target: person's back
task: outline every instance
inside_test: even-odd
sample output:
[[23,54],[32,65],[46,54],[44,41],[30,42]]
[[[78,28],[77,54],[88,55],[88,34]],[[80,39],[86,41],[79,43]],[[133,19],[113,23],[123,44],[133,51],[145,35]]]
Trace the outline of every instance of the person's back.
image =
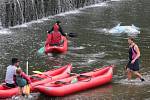
[[62,34],[60,35],[66,36],[66,35],[63,30],[60,24],[61,24],[61,21],[55,21],[57,22],[53,25],[52,29],[47,32],[48,33],[50,34],[53,30],[54,32],[54,26],[55,24],[58,25],[58,31]]
[[51,36],[50,45],[59,45],[61,42],[61,34],[58,29],[59,29],[59,27],[56,23],[54,26],[54,30],[52,31]]
[[7,86],[12,88],[16,86],[14,79],[14,76],[15,78],[17,66],[19,66],[19,60],[16,58],[12,58],[12,64],[7,67],[5,79],[6,86]]
[[5,80],[6,83],[10,84],[14,84],[15,83],[13,77],[14,79],[14,76],[16,72],[16,67],[13,65],[9,65],[7,68]]

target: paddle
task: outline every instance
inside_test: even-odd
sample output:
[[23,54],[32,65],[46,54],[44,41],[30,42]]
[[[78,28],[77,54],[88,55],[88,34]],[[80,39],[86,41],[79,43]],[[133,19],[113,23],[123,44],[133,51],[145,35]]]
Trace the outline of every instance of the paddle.
[[24,88],[24,92],[28,97],[30,94],[30,85],[28,83]]
[[83,75],[83,74],[71,73],[68,72],[68,74],[73,75],[77,75],[77,77],[86,78],[91,78],[93,76]]
[[71,82],[60,81],[56,81],[52,84],[58,84],[56,85],[61,84],[67,85],[72,84],[73,84],[78,82],[78,78],[87,78],[89,80],[81,80],[83,81],[79,80],[82,82],[86,82],[90,81],[92,76],[82,75],[78,75],[80,76],[74,77],[71,81]]
[[42,74],[52,79],[52,76],[50,76],[46,74],[42,73],[44,72],[36,71],[31,71],[34,73],[38,74]]
[[77,37],[77,33],[66,33],[67,36],[72,37]]
[[38,80],[42,80],[44,79],[38,76],[30,76],[30,78]]
[[61,81],[56,81],[52,84],[58,84],[56,85],[61,84],[65,84],[63,85],[71,84],[69,82]]
[[38,51],[39,54],[43,54],[44,52],[45,47],[41,47]]

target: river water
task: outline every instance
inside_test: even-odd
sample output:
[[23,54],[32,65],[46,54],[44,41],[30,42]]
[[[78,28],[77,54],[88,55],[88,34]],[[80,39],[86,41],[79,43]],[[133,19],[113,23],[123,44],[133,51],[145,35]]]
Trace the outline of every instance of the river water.
[[[52,98],[41,94],[36,97],[36,99],[41,100],[150,100],[150,62],[150,22],[150,5],[150,0],[114,0],[112,1],[98,4],[82,8],[78,10],[60,14],[54,16],[50,16],[46,18],[21,25],[5,29],[0,30],[0,67],[1,75],[0,80],[3,80],[5,76],[5,71],[12,57],[18,57],[21,61],[21,66],[25,72],[26,66],[26,61],[29,60],[29,74],[33,74],[31,70],[36,70],[45,71],[54,68],[53,66],[57,66],[64,65],[69,63],[73,63],[73,72],[80,73],[92,70],[107,65],[115,64],[116,66],[114,70],[114,73],[112,82],[103,86],[80,92],[64,97],[54,97]],[[125,73],[124,68],[128,60],[128,46],[127,39],[130,34],[109,34],[107,31],[116,25],[121,22],[123,26],[124,25],[129,25],[133,24],[141,29],[141,33],[134,35],[136,41],[141,51],[141,57],[140,62],[141,68],[140,72],[141,72],[146,81],[141,83],[138,79],[135,79],[130,82],[126,81]],[[38,49],[42,47],[44,43],[46,36],[46,32],[57,19],[62,20],[62,26],[65,32],[73,32],[78,34],[78,37],[74,38],[69,38],[69,46],[67,54],[53,55],[52,54],[46,55],[37,53]]]

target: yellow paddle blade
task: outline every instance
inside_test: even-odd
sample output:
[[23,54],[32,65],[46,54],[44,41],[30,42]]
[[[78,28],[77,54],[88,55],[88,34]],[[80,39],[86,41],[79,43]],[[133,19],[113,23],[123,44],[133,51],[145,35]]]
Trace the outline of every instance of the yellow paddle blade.
[[34,73],[39,74],[44,74],[42,72],[38,71],[31,71]]
[[50,78],[52,78],[52,76],[42,73],[44,72],[36,71],[31,71],[34,73],[38,74],[42,74]]
[[30,86],[27,84],[24,88],[24,92],[26,95],[30,95]]
[[45,47],[41,47],[38,51],[39,55],[40,54],[44,53]]

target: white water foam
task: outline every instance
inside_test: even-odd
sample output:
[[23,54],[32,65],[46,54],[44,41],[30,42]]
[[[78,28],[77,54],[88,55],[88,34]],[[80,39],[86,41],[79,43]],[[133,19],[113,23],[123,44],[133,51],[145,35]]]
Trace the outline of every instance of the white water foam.
[[127,34],[128,36],[132,36],[136,37],[139,33],[134,34],[136,33],[109,33],[110,29],[106,28],[98,28],[96,29],[92,29],[98,32],[99,34],[99,32],[104,33],[106,34],[104,35],[108,35],[121,36],[123,34]]
[[96,59],[87,59],[87,62],[88,64],[92,64],[96,62]]
[[122,1],[120,0],[110,0],[113,1]]
[[150,85],[150,75],[145,75],[142,77],[146,80],[142,82],[139,78],[135,79],[127,80],[129,79],[122,79],[119,81],[118,81],[114,83],[119,83],[127,85],[138,85],[139,86]]
[[0,31],[0,35],[3,34],[11,34],[12,32],[8,29],[1,29]]
[[80,8],[80,10],[89,8],[100,7],[108,6],[109,5],[105,2],[101,2],[103,3],[94,4],[89,6],[86,6],[82,8]]
[[71,14],[75,14],[82,13],[82,11],[81,10],[89,8],[98,7],[107,6],[107,3],[105,1],[104,3],[100,3],[91,5],[90,6],[86,6],[82,8],[77,9],[66,12],[55,15],[56,16],[63,16]]
[[78,10],[72,10],[67,12],[66,12],[55,15],[56,16],[64,16],[72,14],[77,14],[82,12]]
[[77,47],[70,47],[67,49],[72,50],[78,50],[85,49],[85,47],[81,46]]
[[[98,61],[99,58],[103,58],[105,56],[105,52],[101,52],[93,54],[81,54],[68,52],[68,54],[74,57],[75,57],[74,64],[77,65],[89,65],[93,64]],[[77,58],[82,58],[79,60],[75,58]],[[75,60],[76,60],[76,61],[75,62]]]

